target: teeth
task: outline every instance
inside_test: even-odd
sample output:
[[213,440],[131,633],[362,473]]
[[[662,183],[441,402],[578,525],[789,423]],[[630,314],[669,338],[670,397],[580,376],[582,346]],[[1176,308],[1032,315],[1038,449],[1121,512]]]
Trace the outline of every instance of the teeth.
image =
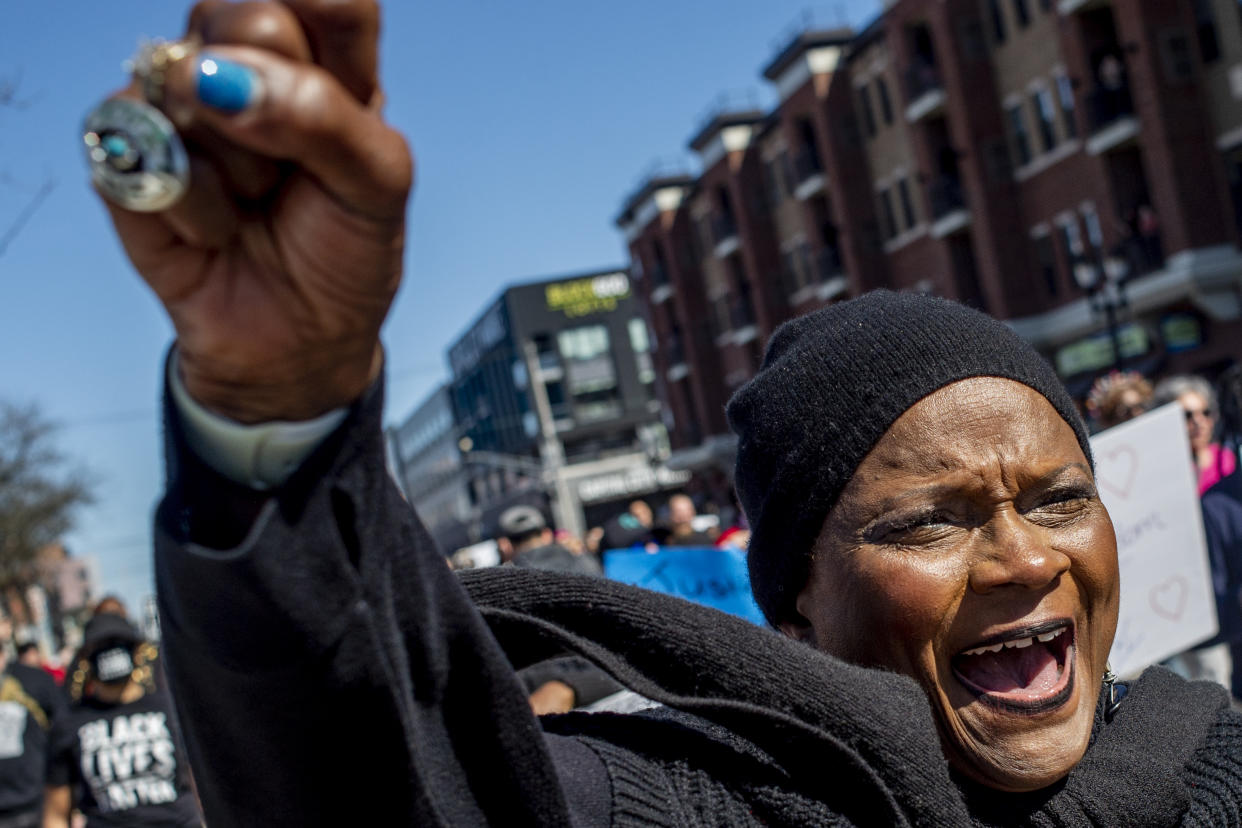
[[988,646],[984,646],[965,651],[963,654],[973,656],[999,652],[1003,649],[1020,649],[1032,646],[1036,640],[1042,643],[1051,641],[1064,633],[1066,628],[1063,627],[1054,631],[1027,638],[1015,639]]

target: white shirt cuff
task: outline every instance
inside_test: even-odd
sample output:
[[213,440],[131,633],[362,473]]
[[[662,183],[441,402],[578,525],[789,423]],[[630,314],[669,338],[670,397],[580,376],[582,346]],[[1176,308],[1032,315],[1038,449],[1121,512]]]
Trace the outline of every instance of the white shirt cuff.
[[169,361],[167,380],[174,405],[181,418],[187,442],[192,450],[214,470],[237,483],[259,490],[267,490],[282,485],[323,440],[341,424],[347,415],[347,408],[335,409],[311,420],[298,422],[274,421],[250,425],[239,423],[209,411],[191,397],[179,376],[176,353]]

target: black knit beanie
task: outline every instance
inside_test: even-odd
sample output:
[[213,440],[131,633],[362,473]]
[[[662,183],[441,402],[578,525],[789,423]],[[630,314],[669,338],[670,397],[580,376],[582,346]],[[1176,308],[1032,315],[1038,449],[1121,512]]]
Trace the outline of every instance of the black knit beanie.
[[1091,463],[1088,433],[1072,401],[1049,364],[1002,322],[955,302],[913,293],[874,292],[786,322],[772,334],[760,372],[728,402],[727,417],[739,439],[735,476],[736,489],[752,529],[748,559],[753,594],[772,625],[794,616],[794,602],[807,580],[813,544],[828,513],[863,459],[889,428],[906,410],[928,395],[958,380],[979,376],[1006,378],[1025,384],[1043,395],[1076,433],[1081,449]]

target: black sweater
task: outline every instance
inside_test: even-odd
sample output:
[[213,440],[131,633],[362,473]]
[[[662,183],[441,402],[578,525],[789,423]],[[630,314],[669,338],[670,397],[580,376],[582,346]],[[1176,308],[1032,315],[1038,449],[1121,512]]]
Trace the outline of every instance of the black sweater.
[[[505,569],[454,576],[386,475],[380,427],[381,392],[375,387],[279,492],[262,494],[231,484],[191,454],[168,402],[167,493],[157,512],[156,570],[168,664],[207,821],[217,825],[898,825],[934,826],[1026,822],[1036,825],[1242,825],[1242,725],[1220,691],[1155,670],[1138,682],[1111,723],[1099,717],[1089,753],[1067,779],[1038,795],[1009,796],[956,781],[943,760],[926,698],[911,679],[842,663],[769,630],[665,596],[594,579]],[[631,688],[667,706],[639,715],[575,714],[535,720],[513,669],[565,652],[586,656]]]

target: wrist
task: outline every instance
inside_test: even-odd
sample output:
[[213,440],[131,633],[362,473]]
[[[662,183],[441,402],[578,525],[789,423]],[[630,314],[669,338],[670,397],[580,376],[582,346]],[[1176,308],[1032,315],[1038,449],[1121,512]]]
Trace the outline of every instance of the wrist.
[[383,367],[383,348],[377,341],[356,349],[339,348],[334,350],[330,360],[307,357],[302,359],[274,360],[257,370],[253,367],[237,368],[226,365],[220,360],[197,357],[179,344],[177,367],[182,384],[193,400],[210,412],[244,425],[277,421],[298,422],[314,419],[328,412],[352,405],[378,377]]

